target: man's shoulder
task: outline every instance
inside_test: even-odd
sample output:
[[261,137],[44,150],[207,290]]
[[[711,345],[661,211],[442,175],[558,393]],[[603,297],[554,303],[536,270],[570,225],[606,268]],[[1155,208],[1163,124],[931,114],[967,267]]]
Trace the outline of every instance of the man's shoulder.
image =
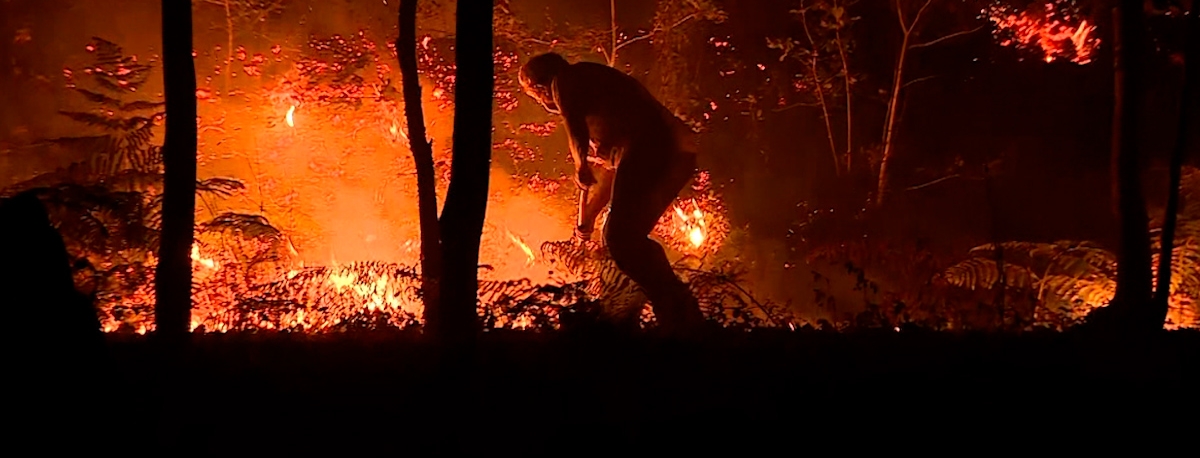
[[586,76],[590,78],[606,78],[617,77],[623,74],[619,71],[607,65],[593,62],[584,61],[574,63],[568,66],[564,73],[571,75]]

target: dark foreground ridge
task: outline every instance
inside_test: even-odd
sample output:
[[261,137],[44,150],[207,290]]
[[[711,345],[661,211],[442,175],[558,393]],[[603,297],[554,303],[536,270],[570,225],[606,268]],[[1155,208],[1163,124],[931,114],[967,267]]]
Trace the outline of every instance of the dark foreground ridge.
[[[1109,342],[1073,333],[1029,333],[1022,335],[960,335],[890,330],[841,333],[764,331],[727,333],[694,347],[680,347],[647,337],[620,340],[529,332],[488,332],[481,336],[474,364],[461,381],[435,375],[434,350],[413,331],[332,335],[266,334],[197,334],[185,367],[187,410],[183,422],[187,454],[304,453],[427,455],[549,452],[569,456],[663,448],[668,451],[757,450],[761,447],[851,446],[832,437],[847,437],[866,445],[882,437],[947,444],[959,440],[1009,443],[1050,437],[1083,439],[1128,424],[1160,443],[1181,427],[1195,432],[1200,332],[1173,331],[1136,344]],[[92,388],[105,410],[104,435],[135,449],[148,442],[162,423],[154,414],[153,346],[142,337],[110,337],[108,380]]]

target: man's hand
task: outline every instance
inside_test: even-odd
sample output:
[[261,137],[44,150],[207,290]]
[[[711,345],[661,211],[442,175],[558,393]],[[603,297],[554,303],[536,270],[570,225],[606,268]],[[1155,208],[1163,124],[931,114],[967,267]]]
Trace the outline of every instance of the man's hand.
[[574,230],[573,236],[576,240],[581,241],[589,241],[591,238],[593,232],[593,228],[589,227],[576,226]]
[[585,163],[576,169],[575,183],[579,189],[583,189],[585,190],[596,184],[597,180],[594,176],[590,167]]

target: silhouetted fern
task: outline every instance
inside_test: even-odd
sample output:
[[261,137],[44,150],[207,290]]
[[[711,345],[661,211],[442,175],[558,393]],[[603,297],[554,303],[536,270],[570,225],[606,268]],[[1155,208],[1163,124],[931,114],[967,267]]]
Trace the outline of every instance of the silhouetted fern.
[[[1034,290],[1040,307],[1050,312],[1065,308],[1067,316],[1077,319],[1108,303],[1116,293],[1117,258],[1115,254],[1092,242],[1062,241],[1048,243],[1015,241],[1000,243],[1003,249],[1007,288]],[[1169,298],[1169,325],[1189,327],[1200,326],[1200,251],[1200,169],[1187,167],[1184,174],[1179,218],[1176,224],[1176,237],[1172,253],[1171,294]],[[997,287],[999,278],[994,245],[986,244],[969,250],[971,257],[946,269],[941,276],[950,284],[969,289],[989,289]],[[1151,231],[1152,269],[1156,283],[1161,243],[1161,218],[1154,218]]]

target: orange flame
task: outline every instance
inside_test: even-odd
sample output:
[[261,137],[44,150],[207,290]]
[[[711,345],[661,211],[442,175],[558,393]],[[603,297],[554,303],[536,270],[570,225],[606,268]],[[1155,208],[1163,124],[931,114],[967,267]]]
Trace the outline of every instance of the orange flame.
[[1063,58],[1082,65],[1091,62],[1092,56],[1100,44],[1100,40],[1094,36],[1095,26],[1076,16],[1074,3],[1057,0],[1043,4],[1043,10],[1016,11],[1007,5],[993,5],[983,12],[995,26],[994,35],[1000,40],[999,45],[1040,50],[1042,60],[1048,63]]
[[206,258],[201,256],[198,245],[193,244],[191,254],[191,259],[197,263],[211,270],[217,270],[220,268],[220,264],[215,260],[211,258]]
[[705,219],[705,214],[698,206],[694,199],[690,199],[686,202],[690,203],[693,209],[690,215],[684,211],[681,204],[675,204],[674,210],[679,222],[676,227],[677,231],[684,235],[694,248],[698,248],[702,247],[707,237],[707,225]]
[[530,247],[517,236],[513,234],[506,229],[506,233],[516,246],[520,248],[525,254],[527,258],[527,265],[531,265],[535,262],[536,258],[535,254]]

